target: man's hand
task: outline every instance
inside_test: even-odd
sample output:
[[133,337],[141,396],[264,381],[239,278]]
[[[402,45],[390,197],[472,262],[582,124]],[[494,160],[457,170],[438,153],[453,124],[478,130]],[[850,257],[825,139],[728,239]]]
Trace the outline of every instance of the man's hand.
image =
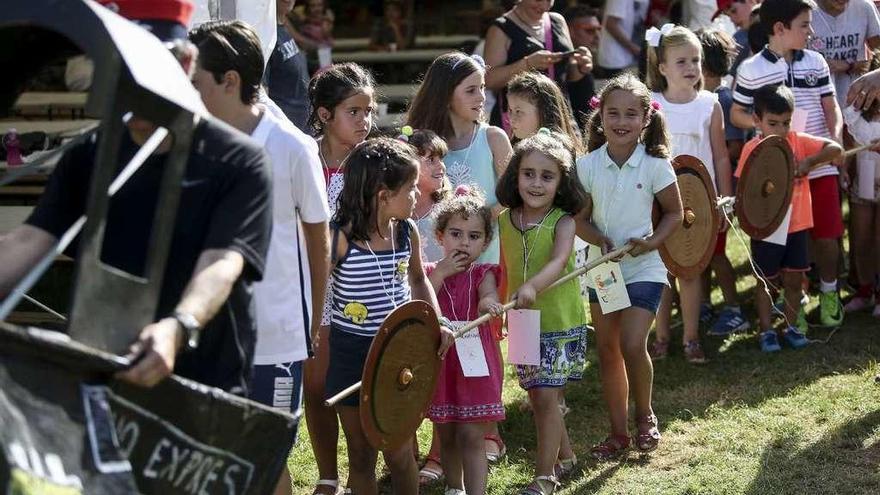
[[657,249],[657,246],[654,245],[654,242],[648,239],[640,238],[632,238],[628,241],[634,245],[632,250],[628,253],[633,257],[639,256],[640,255]]
[[581,74],[587,74],[591,72],[593,68],[593,61],[591,53],[587,47],[578,47],[572,57],[572,62],[577,68]]
[[154,386],[170,375],[173,371],[177,352],[183,342],[183,332],[178,322],[173,318],[166,318],[143,328],[138,339],[130,348],[129,357],[135,365],[127,370],[116,374],[116,378],[138,385],[148,387]]
[[847,94],[846,103],[852,105],[858,110],[866,110],[871,107],[874,102],[880,99],[880,70],[874,70],[860,77],[853,82]]

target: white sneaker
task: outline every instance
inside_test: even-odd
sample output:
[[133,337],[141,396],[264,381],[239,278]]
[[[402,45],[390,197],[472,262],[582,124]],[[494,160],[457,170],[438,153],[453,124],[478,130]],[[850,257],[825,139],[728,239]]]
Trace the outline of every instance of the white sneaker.
[[444,493],[444,495],[467,495],[465,491],[463,490],[447,487]]

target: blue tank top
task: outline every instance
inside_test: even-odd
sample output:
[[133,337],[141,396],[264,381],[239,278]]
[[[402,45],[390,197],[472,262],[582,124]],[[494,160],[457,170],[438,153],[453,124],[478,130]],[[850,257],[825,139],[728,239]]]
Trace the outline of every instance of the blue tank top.
[[[495,193],[497,178],[495,172],[493,155],[487,139],[488,124],[480,123],[475,136],[469,146],[463,149],[449,151],[444,160],[447,170],[447,174],[453,188],[463,184],[477,187],[484,193],[488,207],[493,207],[498,203]],[[500,252],[499,247],[497,226],[496,224],[493,239],[487,249],[479,259],[480,262],[498,264]]]
[[337,262],[333,272],[331,325],[338,330],[361,336],[370,337],[375,336],[386,317],[397,307],[411,300],[411,293],[408,278],[408,271],[411,252],[410,233],[411,223],[405,221],[397,223],[398,232],[394,250],[372,251],[362,248],[349,240],[347,253]]

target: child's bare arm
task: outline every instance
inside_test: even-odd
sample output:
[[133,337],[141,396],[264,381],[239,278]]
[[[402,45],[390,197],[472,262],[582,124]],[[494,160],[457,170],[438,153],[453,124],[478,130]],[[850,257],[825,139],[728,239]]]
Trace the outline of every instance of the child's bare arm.
[[821,103],[824,113],[827,128],[830,135],[833,140],[839,143],[842,143],[842,114],[836,98],[834,95],[821,97]]
[[[442,315],[434,290],[429,282],[422,267],[420,240],[417,228],[410,221],[411,247],[411,254],[408,273],[412,298],[428,302],[434,309],[438,316]],[[445,327],[441,325],[441,343],[438,352],[438,356],[443,360],[448,350],[454,343],[454,338],[451,329]],[[404,224],[399,228],[408,228]]]
[[723,113],[720,103],[716,102],[713,111],[710,124],[710,138],[715,175],[718,187],[718,194],[721,196],[728,196],[732,195],[732,187],[731,180],[732,174],[730,161],[725,136]]
[[497,287],[497,282],[493,273],[494,272],[488,271],[485,276],[479,287],[478,298],[479,296],[478,313],[489,313],[496,317],[503,315],[502,305],[500,302]]
[[645,239],[630,239],[636,246],[628,253],[634,257],[659,248],[671,234],[681,227],[683,215],[680,194],[677,183],[672,183],[654,195],[661,207],[661,218],[652,236]]
[[734,101],[731,107],[731,122],[738,127],[745,130],[749,130],[754,128],[754,121],[751,109]]
[[585,207],[578,213],[574,217],[576,233],[579,237],[589,244],[600,247],[603,255],[614,248],[613,243],[609,238],[603,235],[595,225],[591,221],[593,206],[592,198],[590,194],[586,194]]
[[796,176],[800,177],[805,176],[813,169],[838,159],[843,154],[843,149],[841,145],[834,141],[824,138],[815,138],[824,141],[824,147],[816,154],[805,158],[798,163],[796,172]]

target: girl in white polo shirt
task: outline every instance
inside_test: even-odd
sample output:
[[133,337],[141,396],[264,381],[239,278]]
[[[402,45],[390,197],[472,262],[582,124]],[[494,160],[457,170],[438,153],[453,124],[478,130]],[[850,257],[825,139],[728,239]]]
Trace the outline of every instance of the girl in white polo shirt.
[[[591,449],[591,455],[600,460],[617,459],[629,449],[631,441],[628,428],[628,391],[632,390],[636,411],[635,445],[642,453],[655,450],[660,439],[657,420],[651,405],[653,370],[647,349],[647,337],[658,306],[663,288],[667,285],[667,270],[656,250],[682,222],[682,207],[675,174],[669,160],[669,148],[664,119],[646,86],[632,75],[624,74],[610,81],[590,103],[595,109],[589,121],[588,155],[578,160],[578,175],[587,195],[586,207],[577,217],[577,234],[589,243],[592,257],[631,242],[636,246],[620,260],[620,268],[632,306],[606,314],[602,313],[593,282],[588,279],[591,316],[595,326],[604,398],[610,415],[611,431],[609,436]],[[656,229],[652,228],[652,207],[656,199],[662,214]]]

